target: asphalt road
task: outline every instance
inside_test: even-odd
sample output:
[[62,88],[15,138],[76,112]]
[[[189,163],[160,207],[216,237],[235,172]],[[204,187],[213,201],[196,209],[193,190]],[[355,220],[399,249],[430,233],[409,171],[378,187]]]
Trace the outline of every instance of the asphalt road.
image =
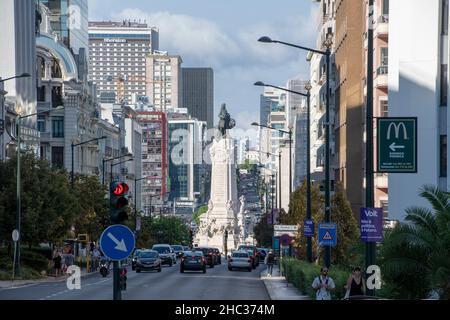
[[[251,272],[245,271],[228,271],[226,263],[207,269],[207,273],[187,271],[183,274],[179,272],[179,262],[172,267],[164,266],[161,273],[153,272],[142,272],[137,274],[128,267],[127,290],[122,292],[122,300],[252,300],[270,300],[263,282],[260,278],[260,273],[264,267],[261,265]],[[65,281],[49,283],[41,283],[18,288],[10,288],[0,289],[0,300],[112,300],[112,273],[106,278],[102,278],[99,273],[86,276],[81,279],[81,290],[68,290]]]

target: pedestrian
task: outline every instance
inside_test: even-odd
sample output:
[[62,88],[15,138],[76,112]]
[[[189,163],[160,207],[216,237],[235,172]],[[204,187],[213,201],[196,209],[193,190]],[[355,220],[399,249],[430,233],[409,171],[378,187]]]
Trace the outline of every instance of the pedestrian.
[[94,271],[97,271],[99,265],[100,259],[100,255],[101,257],[100,251],[95,247],[93,251],[93,257],[94,267]]
[[347,283],[344,287],[346,290],[345,298],[348,298],[352,296],[359,296],[364,295],[365,289],[365,285],[364,280],[362,276],[361,270],[362,269],[358,266],[353,269],[352,273],[349,277]]
[[62,258],[59,251],[56,251],[53,258],[53,262],[55,271],[55,275],[57,278],[61,269],[61,266]]
[[335,290],[335,284],[332,278],[328,276],[328,268],[322,266],[321,270],[321,274],[315,278],[313,282],[312,287],[314,290],[317,290],[316,295],[316,300],[331,300],[331,292]]
[[266,264],[268,269],[268,273],[267,275],[268,277],[272,277],[273,270],[273,266],[275,262],[275,256],[273,250],[270,250],[266,256],[265,259],[265,264]]

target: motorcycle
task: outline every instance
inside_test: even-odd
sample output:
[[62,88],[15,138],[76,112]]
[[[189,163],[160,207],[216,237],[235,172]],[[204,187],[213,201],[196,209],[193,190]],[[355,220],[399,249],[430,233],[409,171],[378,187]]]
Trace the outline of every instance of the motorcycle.
[[109,261],[106,260],[106,259],[102,259],[100,263],[100,274],[104,277],[106,277],[109,273]]

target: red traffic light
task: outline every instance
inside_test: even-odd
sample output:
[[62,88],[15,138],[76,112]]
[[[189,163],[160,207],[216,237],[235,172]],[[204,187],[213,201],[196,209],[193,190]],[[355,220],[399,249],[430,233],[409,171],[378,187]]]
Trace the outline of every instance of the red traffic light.
[[128,185],[126,183],[122,182],[116,184],[114,190],[113,189],[113,194],[117,196],[120,196],[127,193],[129,189]]

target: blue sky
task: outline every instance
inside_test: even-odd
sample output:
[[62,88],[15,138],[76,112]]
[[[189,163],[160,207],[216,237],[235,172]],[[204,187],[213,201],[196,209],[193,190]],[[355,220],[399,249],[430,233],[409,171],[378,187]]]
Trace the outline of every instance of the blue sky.
[[238,129],[249,130],[251,121],[259,121],[259,104],[261,89],[252,85],[259,80],[277,85],[284,85],[288,79],[296,77],[308,78],[309,68],[305,60],[306,54],[295,49],[273,44],[263,44],[256,41],[260,36],[267,35],[277,39],[314,47],[317,31],[317,19],[318,5],[311,0],[171,0],[89,0],[89,20],[108,20],[137,19],[146,20],[148,24],[160,28],[160,49],[182,56],[183,66],[210,67],[214,68],[215,92],[215,122],[220,103],[226,103],[229,111],[236,120]]

